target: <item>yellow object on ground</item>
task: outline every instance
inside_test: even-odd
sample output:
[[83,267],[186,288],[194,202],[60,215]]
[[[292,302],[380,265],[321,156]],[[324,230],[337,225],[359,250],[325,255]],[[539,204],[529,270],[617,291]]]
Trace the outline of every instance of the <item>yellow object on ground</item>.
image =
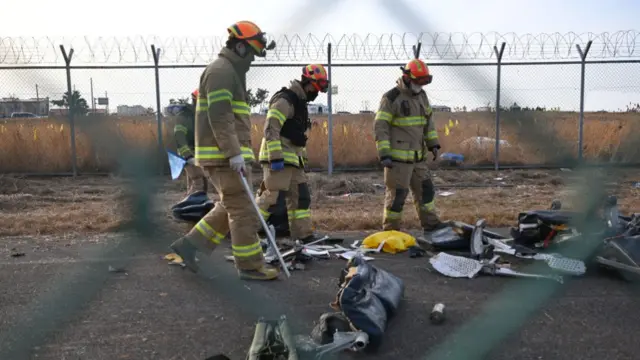
[[394,230],[388,230],[375,233],[364,239],[362,244],[364,248],[372,249],[376,249],[384,242],[382,249],[382,251],[389,253],[394,253],[406,251],[410,247],[416,245],[416,239],[410,234]]
[[183,259],[178,255],[175,253],[170,253],[165,256],[164,259],[169,261],[171,265],[172,264],[179,264],[183,263]]

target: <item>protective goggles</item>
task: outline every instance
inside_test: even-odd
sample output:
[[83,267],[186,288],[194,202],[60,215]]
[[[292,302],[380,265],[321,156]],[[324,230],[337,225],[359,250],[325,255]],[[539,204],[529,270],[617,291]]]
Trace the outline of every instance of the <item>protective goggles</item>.
[[318,80],[312,80],[311,82],[314,87],[317,91],[325,93],[328,91],[329,85],[329,81],[325,79],[322,79]]
[[432,82],[433,76],[431,75],[426,75],[428,76],[418,77],[409,77],[412,83],[413,82],[414,83],[422,86],[430,84]]
[[259,33],[254,36],[243,39],[243,40],[248,41],[253,40],[259,42],[261,45],[262,49],[255,49],[257,53],[257,56],[264,57],[266,56],[266,51],[268,50],[272,50],[276,47],[276,43],[272,40],[268,44],[265,31],[261,33]]

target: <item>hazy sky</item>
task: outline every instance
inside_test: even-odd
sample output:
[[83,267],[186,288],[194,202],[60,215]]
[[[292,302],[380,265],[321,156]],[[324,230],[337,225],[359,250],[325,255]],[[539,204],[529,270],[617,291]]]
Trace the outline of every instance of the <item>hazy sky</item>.
[[[132,37],[136,36],[181,37],[224,36],[228,25],[238,20],[246,19],[254,21],[270,34],[312,34],[321,39],[327,32],[337,38],[343,34],[378,34],[411,32],[512,33],[599,33],[623,30],[638,30],[639,1],[625,0],[598,1],[590,0],[517,0],[511,1],[489,0],[478,1],[464,0],[404,0],[410,11],[400,9],[398,1],[358,0],[328,1],[284,0],[241,0],[222,2],[192,0],[184,3],[171,2],[118,0],[88,3],[80,0],[32,1],[3,0],[3,13],[26,14],[30,16],[5,16],[0,23],[0,37],[75,37],[74,46],[83,54],[78,38],[104,36]],[[577,64],[560,66],[504,67],[503,84],[505,102],[577,109],[580,68]],[[475,107],[493,101],[495,90],[495,67],[445,67],[433,65],[434,83],[427,91],[435,104]],[[77,89],[89,98],[89,78],[93,78],[95,95],[108,92],[113,110],[119,104],[155,106],[153,70],[74,70],[71,79]],[[591,110],[605,109],[616,110],[631,102],[640,102],[640,64],[594,65],[587,69],[586,109]],[[333,68],[333,82],[340,88],[334,99],[334,110],[356,111],[364,107],[375,108],[382,93],[392,86],[399,73],[397,66],[391,67]],[[35,84],[39,89],[39,96],[58,96],[66,90],[64,71],[38,70],[2,70],[0,65],[0,96],[35,97]],[[163,106],[172,97],[187,96],[196,86],[201,69],[167,69],[161,71],[161,94]],[[299,75],[300,66],[286,68],[253,68],[248,75],[249,87],[263,87],[273,92]],[[320,96],[317,102],[326,103],[326,97]]]

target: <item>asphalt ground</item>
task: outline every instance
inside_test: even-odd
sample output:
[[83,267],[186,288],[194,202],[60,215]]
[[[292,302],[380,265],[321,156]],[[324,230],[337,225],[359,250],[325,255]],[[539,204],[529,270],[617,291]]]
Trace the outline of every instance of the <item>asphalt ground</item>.
[[[204,359],[217,353],[224,353],[232,359],[244,359],[252,339],[255,323],[260,316],[273,317],[286,313],[296,333],[308,334],[322,313],[330,311],[329,304],[335,298],[340,271],[346,262],[336,259],[314,261],[303,270],[292,272],[291,279],[265,283],[237,281],[232,264],[222,258],[229,251],[225,246],[214,253],[206,268],[208,276],[200,276],[167,264],[163,258],[168,241],[157,239],[135,248],[111,252],[105,257],[104,252],[122,239],[110,235],[87,238],[2,238],[0,245],[0,354],[23,345],[30,351],[1,360],[42,359]],[[480,343],[497,340],[487,359],[638,359],[640,350],[637,334],[640,317],[638,292],[633,285],[595,270],[557,286],[555,294],[538,309],[529,309],[537,295],[548,290],[550,281],[483,276],[472,279],[451,279],[429,270],[427,258],[409,258],[407,253],[391,255],[377,255],[374,264],[402,278],[406,287],[400,311],[390,322],[383,345],[375,354],[342,355],[362,359],[421,359],[442,344],[452,349],[471,347],[469,341]],[[469,339],[455,338],[456,333],[483,313],[490,316]],[[428,319],[431,309],[437,301],[446,304],[446,321],[440,325],[432,325]],[[522,320],[522,327],[502,339],[496,329],[511,321]],[[530,296],[522,296],[524,291],[532,291]],[[25,255],[12,258],[17,252]]]

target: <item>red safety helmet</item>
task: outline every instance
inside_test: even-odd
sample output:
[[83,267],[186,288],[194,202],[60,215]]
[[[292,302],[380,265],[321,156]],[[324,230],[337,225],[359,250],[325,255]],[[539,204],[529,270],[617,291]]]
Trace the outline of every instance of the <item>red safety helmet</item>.
[[191,96],[192,94],[192,97],[197,98],[198,98],[199,92],[199,91],[200,90],[196,89],[192,92]]
[[262,57],[266,56],[266,50],[270,50],[274,49],[276,45],[274,40],[267,44],[266,33],[261,30],[255,23],[248,21],[239,21],[228,27],[227,29],[230,38],[235,38],[243,40],[253,48],[258,56]]
[[414,59],[409,61],[406,66],[400,67],[403,73],[403,78],[412,82],[419,85],[423,86],[431,83],[433,78],[429,71],[428,67],[422,60],[418,59]]
[[319,64],[310,64],[302,68],[302,74],[303,78],[309,79],[311,83],[317,91],[321,92],[326,93],[329,87],[328,74],[326,70],[323,65]]

